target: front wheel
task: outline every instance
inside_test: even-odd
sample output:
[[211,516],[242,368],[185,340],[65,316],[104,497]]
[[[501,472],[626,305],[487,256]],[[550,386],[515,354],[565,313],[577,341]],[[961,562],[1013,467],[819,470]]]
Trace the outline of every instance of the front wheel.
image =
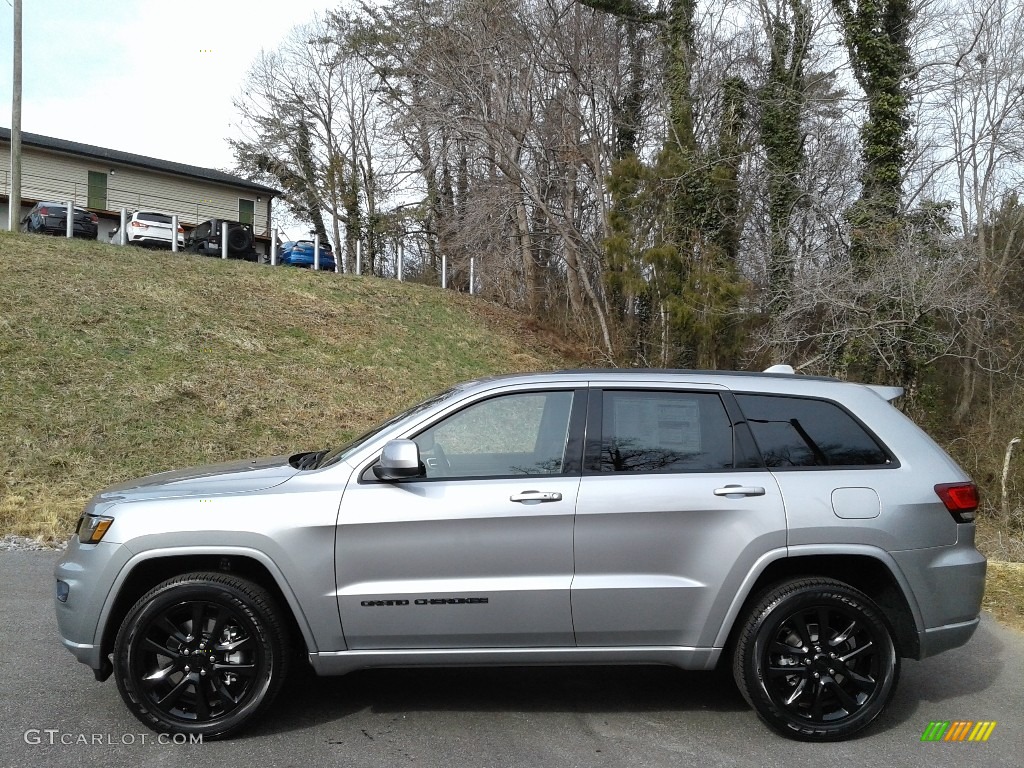
[[131,711],[143,723],[159,732],[201,735],[210,738],[225,736],[243,727],[269,706],[283,683],[289,662],[287,632],[279,607],[261,586],[224,573],[191,573],[172,578],[154,587],[135,604],[119,629],[114,648],[114,670],[119,692]]
[[883,710],[893,694],[899,674],[899,660],[891,628],[878,607],[866,595],[841,582],[823,578],[808,578],[775,585],[760,596],[747,614],[738,637],[733,664],[734,678],[743,695],[764,722],[785,736],[806,741],[832,741],[847,738],[869,725]]

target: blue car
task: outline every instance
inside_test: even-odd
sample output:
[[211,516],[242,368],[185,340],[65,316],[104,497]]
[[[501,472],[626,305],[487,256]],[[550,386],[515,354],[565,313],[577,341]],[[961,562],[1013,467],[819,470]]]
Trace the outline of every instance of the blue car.
[[[307,240],[283,242],[278,255],[279,264],[308,268],[314,267],[314,242]],[[322,242],[319,249],[319,270],[335,272],[336,264],[335,259],[330,245]]]

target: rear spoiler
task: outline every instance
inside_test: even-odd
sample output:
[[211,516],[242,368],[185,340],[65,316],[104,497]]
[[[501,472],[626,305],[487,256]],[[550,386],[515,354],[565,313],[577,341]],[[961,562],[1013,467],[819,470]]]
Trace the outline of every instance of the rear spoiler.
[[904,394],[904,388],[897,386],[867,385],[863,385],[874,392],[884,399],[891,402]]
[[[863,385],[887,401],[892,401],[904,394],[904,388],[896,386],[870,385]],[[784,364],[778,364],[765,369],[764,373],[794,375],[795,371],[792,366]]]

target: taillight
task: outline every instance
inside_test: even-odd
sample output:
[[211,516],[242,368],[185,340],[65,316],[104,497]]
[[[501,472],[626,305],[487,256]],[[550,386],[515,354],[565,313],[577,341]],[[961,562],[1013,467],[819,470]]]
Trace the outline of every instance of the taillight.
[[130,226],[143,229],[145,229],[149,227],[145,224],[141,222],[137,221],[132,221]]
[[49,209],[45,207],[43,207],[38,210],[39,215],[44,216],[48,216],[49,214]]
[[98,223],[98,216],[94,213],[90,213],[90,219],[92,223]]
[[976,511],[980,502],[977,486],[973,483],[947,483],[934,485],[934,490],[957,523],[968,523],[975,521]]
[[180,234],[184,234],[184,231],[183,226],[179,225],[177,228],[177,232]]

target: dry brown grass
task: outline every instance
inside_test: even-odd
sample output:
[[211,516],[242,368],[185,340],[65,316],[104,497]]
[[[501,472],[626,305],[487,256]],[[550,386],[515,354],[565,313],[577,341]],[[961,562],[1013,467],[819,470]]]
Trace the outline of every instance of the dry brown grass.
[[983,607],[991,612],[1000,622],[1024,632],[1024,563],[989,560],[986,581],[986,586]]
[[0,532],[45,537],[65,537],[90,494],[115,481],[176,467],[258,455],[271,455],[338,444],[402,407],[458,381],[503,372],[550,369],[582,364],[569,347],[514,313],[474,298],[426,286],[295,270],[0,232],[0,506]]

